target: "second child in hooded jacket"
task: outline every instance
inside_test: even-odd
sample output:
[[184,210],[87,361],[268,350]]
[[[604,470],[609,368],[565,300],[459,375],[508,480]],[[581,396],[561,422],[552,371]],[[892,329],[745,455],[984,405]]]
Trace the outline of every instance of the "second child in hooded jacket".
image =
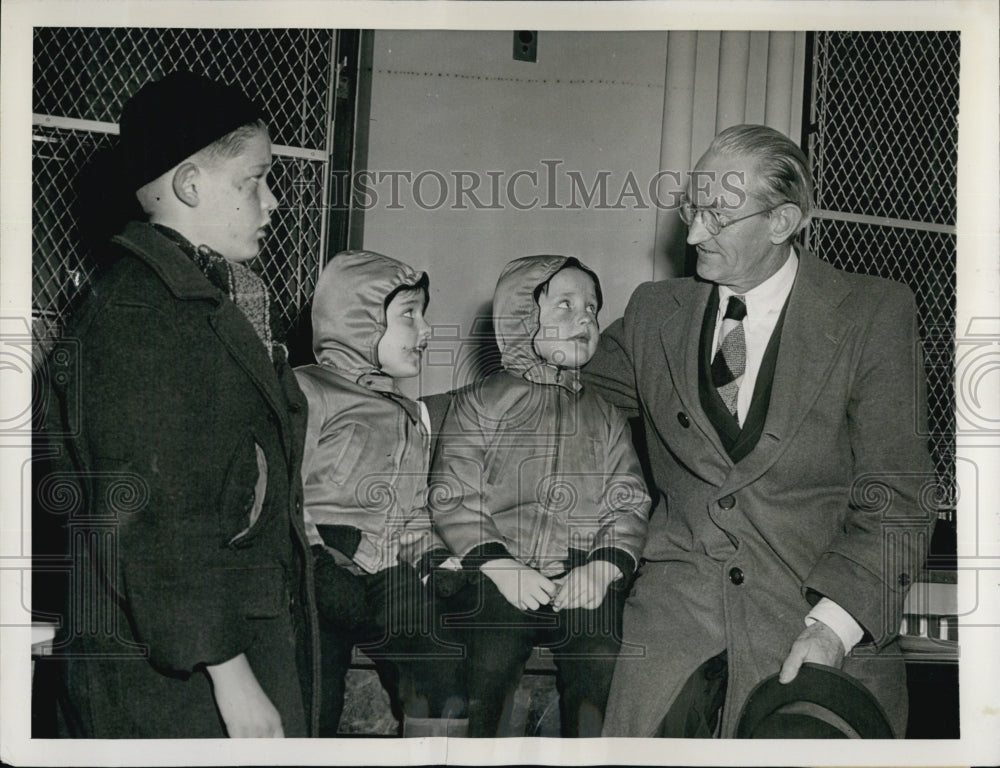
[[448,556],[432,527],[426,505],[430,441],[425,407],[401,394],[395,379],[418,376],[431,329],[423,318],[428,299],[428,276],[394,259],[372,252],[354,251],[336,255],[318,278],[312,309],[314,364],[294,370],[309,406],[303,466],[305,527],[315,556],[317,604],[320,613],[323,689],[319,735],[336,736],[344,702],[345,678],[355,644],[376,662],[398,718],[454,716],[463,705],[453,683],[458,664],[455,648],[442,648],[432,628],[426,580],[432,558]]
[[504,370],[454,395],[437,443],[432,473],[431,511],[436,529],[472,578],[453,599],[451,620],[461,621],[468,658],[469,736],[496,736],[506,699],[512,696],[534,644],[552,648],[559,676],[562,736],[599,736],[615,661],[619,651],[622,606],[644,542],[650,502],[624,417],[595,393],[582,387],[578,370],[596,351],[601,293],[596,275],[574,258],[535,255],[510,262],[499,278],[493,302],[494,325]]

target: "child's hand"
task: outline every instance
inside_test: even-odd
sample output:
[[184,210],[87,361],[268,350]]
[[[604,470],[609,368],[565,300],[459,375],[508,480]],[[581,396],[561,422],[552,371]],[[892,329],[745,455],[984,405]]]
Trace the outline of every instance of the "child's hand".
[[215,700],[230,738],[265,738],[284,737],[280,714],[261,687],[243,653],[231,659],[215,666],[205,666],[212,681]]
[[513,605],[521,610],[537,610],[540,606],[548,604],[557,591],[557,585],[537,571],[524,564],[509,558],[501,558],[484,563],[481,567],[481,571],[490,578],[504,597]]
[[581,608],[591,610],[598,608],[602,603],[611,583],[623,575],[619,567],[608,561],[595,560],[573,569],[563,577],[556,580],[559,590],[553,601],[554,610]]

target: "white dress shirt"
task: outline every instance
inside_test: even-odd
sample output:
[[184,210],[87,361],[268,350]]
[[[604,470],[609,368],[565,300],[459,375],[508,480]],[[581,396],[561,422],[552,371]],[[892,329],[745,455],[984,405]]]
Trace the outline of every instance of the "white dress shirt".
[[[797,271],[798,257],[790,247],[788,258],[777,272],[762,283],[743,294],[736,294],[727,287],[719,285],[719,305],[713,344],[713,358],[720,342],[719,337],[729,298],[734,295],[742,295],[747,311],[743,324],[746,346],[746,361],[744,374],[737,396],[737,421],[742,428],[750,407],[754,388],[764,354],[786,301],[791,291]],[[820,621],[832,629],[842,641],[847,653],[862,639],[863,630],[851,615],[834,601],[823,597],[804,619],[807,625]]]
[[748,313],[742,322],[746,344],[746,361],[744,374],[737,396],[737,421],[742,428],[750,406],[756,381],[763,357],[786,300],[791,291],[797,270],[798,259],[794,251],[790,250],[788,257],[783,265],[776,273],[759,285],[743,294],[736,294],[726,286],[719,285],[719,305],[713,344],[713,359],[721,341],[720,333],[729,298],[734,295],[742,295]]

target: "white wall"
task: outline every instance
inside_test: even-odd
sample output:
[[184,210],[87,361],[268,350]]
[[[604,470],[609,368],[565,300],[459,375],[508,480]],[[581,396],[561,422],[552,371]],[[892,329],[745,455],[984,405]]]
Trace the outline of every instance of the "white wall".
[[[659,164],[667,33],[539,33],[537,64],[512,60],[512,32],[379,31],[375,32],[367,166],[369,171],[439,172],[446,177],[450,195],[436,210],[421,209],[404,181],[394,210],[387,176],[379,183],[369,180],[379,200],[364,213],[363,246],[429,270],[431,281],[430,321],[438,325],[422,379],[407,389],[410,394],[429,394],[465,383],[469,368],[461,362],[477,315],[487,314],[496,279],[504,264],[515,257],[540,253],[576,255],[600,274],[605,295],[604,324],[621,315],[628,297],[637,284],[653,277],[655,210],[628,196],[620,209],[602,210],[595,203],[583,210],[543,210],[552,197],[543,160],[558,161],[555,203],[564,207],[571,202],[569,171],[579,172],[588,188],[606,171],[609,205],[615,204],[632,170],[644,197]],[[471,171],[484,179],[478,194],[485,204],[499,204],[499,210],[474,210],[466,197],[467,210],[456,210],[455,171]],[[505,196],[512,175],[521,170],[538,173],[537,186],[522,176],[513,188],[516,202],[527,205],[537,192],[538,205],[518,211]],[[417,195],[428,205],[436,204],[441,186],[433,176],[426,176]],[[501,195],[493,199],[488,170],[499,174]]]
[[[431,280],[430,320],[437,326],[422,378],[406,388],[409,395],[430,394],[466,383],[474,370],[468,341],[478,316],[489,316],[493,287],[503,264],[516,257],[540,253],[574,254],[598,272],[604,289],[603,326],[620,316],[632,291],[640,282],[683,273],[686,232],[673,206],[686,174],[717,132],[738,122],[764,123],[800,140],[805,48],[804,32],[539,32],[536,64],[512,60],[513,33],[509,31],[375,31],[367,162],[368,173],[409,172],[414,183],[401,182],[394,200],[389,178],[365,180],[374,193],[364,214],[362,245],[429,270]],[[586,205],[578,191],[573,209],[572,173],[590,190],[604,174],[606,197]],[[489,209],[477,210],[469,196],[461,198],[456,172],[480,180],[477,196]],[[517,177],[518,172],[537,173],[537,182]],[[415,198],[411,186],[425,173]],[[497,195],[490,174],[500,182]],[[514,201],[506,192],[513,182]]]

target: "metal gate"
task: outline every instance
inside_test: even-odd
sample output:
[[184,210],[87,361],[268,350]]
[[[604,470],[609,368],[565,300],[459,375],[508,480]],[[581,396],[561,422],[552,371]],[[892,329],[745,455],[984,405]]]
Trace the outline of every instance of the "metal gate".
[[813,38],[811,115],[807,129],[809,158],[816,185],[816,211],[806,239],[809,249],[842,269],[887,277],[907,284],[915,292],[928,382],[929,436],[944,494],[941,516],[953,519],[955,471],[955,409],[954,376],[956,273],[956,216],[959,56],[959,32],[816,32]]
[[273,144],[272,186],[279,201],[261,256],[251,263],[268,283],[286,324],[292,325],[309,300],[326,253],[327,203],[334,90],[335,33],[331,30],[287,29],[228,29],[40,28],[33,30],[33,318],[35,339],[42,353],[60,333],[69,310],[81,287],[93,277],[94,270],[74,215],[74,178],[96,151],[113,143],[122,104],[144,84],[176,69],[186,69],[239,86],[264,106]]

